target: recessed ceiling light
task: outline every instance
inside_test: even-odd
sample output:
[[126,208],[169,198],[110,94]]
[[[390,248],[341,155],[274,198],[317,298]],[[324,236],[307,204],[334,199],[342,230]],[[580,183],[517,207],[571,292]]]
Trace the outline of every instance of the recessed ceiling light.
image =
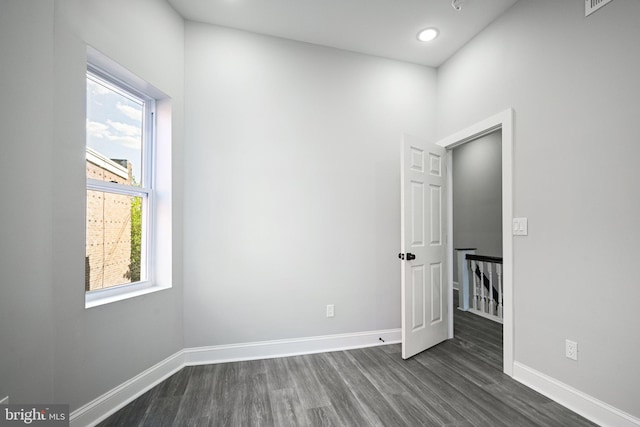
[[418,40],[422,42],[428,42],[433,40],[438,37],[439,33],[439,31],[435,28],[428,28],[419,32],[417,36]]

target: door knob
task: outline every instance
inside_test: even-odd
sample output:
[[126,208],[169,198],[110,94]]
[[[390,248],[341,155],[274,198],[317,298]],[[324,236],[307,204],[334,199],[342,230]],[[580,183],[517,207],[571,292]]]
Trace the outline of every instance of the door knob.
[[406,256],[406,258],[408,261],[413,260],[417,257],[415,255],[411,253],[407,253]]

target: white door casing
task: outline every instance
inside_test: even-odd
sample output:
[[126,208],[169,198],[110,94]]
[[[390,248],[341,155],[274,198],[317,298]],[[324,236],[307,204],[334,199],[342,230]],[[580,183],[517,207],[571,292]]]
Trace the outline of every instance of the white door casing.
[[401,159],[401,245],[402,269],[401,279],[402,323],[402,358],[406,359],[443,341],[448,337],[449,304],[448,299],[446,257],[447,206],[446,177],[447,162],[446,150],[438,145],[431,144],[409,135],[404,135]]
[[[513,162],[515,111],[509,108],[465,128],[438,141],[437,145],[448,150],[448,165],[450,170],[452,162],[450,151],[456,147],[499,129],[502,129],[502,214],[503,226],[502,230],[503,242],[503,353],[503,373],[513,377],[515,345],[514,313],[513,256],[513,236],[511,230],[513,216],[514,184],[514,167]],[[448,260],[453,261],[453,239],[452,221],[448,221]],[[453,312],[449,311],[449,322],[450,327],[449,336],[453,338]],[[451,181],[448,181],[448,200],[451,204]],[[449,280],[449,298],[451,302],[453,291],[452,284]],[[452,265],[449,261],[448,272],[452,276]],[[450,203],[447,208],[453,209]],[[451,218],[451,211],[449,210],[449,218]],[[451,179],[450,172],[447,178]]]

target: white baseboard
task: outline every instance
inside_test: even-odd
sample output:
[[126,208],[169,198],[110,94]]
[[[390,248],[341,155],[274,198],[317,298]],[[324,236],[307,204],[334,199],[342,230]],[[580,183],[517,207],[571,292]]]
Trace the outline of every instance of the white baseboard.
[[126,405],[185,366],[220,363],[248,360],[253,360],[345,350],[397,343],[401,342],[401,329],[384,330],[292,339],[183,349],[178,352],[76,410],[70,414],[70,427],[94,426]]
[[280,340],[238,344],[191,348],[184,349],[185,365],[191,365],[210,364],[249,360],[273,358],[353,349],[401,342],[401,329],[396,329],[388,330],[374,331]]
[[513,378],[522,383],[586,418],[602,426],[629,427],[636,427],[640,426],[640,419],[633,416],[559,381],[518,362],[514,362],[514,374]]
[[455,281],[452,282],[453,288],[456,291],[460,290],[459,289],[459,282]]
[[175,373],[184,367],[183,355],[183,351],[180,351],[153,366],[78,409],[74,411],[70,414],[70,427],[76,427],[94,426],[108,417],[150,389]]

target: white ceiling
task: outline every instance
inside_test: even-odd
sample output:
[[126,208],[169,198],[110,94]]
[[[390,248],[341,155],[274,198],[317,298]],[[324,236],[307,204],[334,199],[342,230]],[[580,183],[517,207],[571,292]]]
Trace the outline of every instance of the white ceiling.
[[[518,0],[456,0],[463,9],[459,12],[452,9],[451,0],[168,0],[177,11],[189,20],[214,24],[326,46],[437,67]],[[438,39],[429,43],[419,43],[416,38],[418,31],[427,27],[436,27],[441,31]]]

